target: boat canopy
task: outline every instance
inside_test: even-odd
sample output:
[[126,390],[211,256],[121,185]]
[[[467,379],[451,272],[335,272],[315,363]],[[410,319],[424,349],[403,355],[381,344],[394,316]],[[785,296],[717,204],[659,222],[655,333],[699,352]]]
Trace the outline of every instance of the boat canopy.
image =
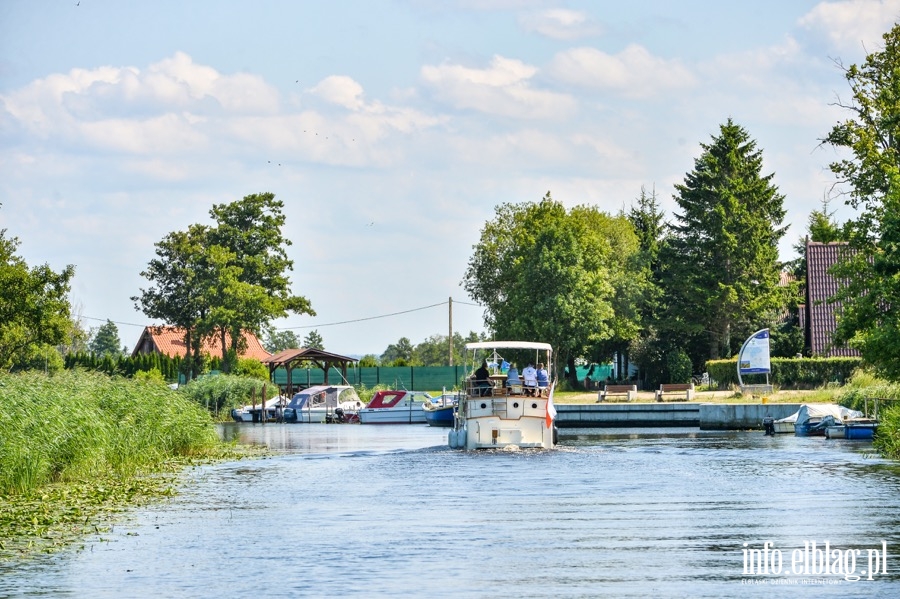
[[836,404],[803,404],[797,412],[785,418],[776,421],[776,422],[797,423],[802,423],[807,421],[812,418],[823,418],[830,415],[838,422],[851,418],[858,418],[862,416],[862,413]]
[[521,341],[485,341],[483,342],[471,342],[466,344],[466,350],[489,349],[532,349],[537,350],[552,351],[552,347],[549,343]]

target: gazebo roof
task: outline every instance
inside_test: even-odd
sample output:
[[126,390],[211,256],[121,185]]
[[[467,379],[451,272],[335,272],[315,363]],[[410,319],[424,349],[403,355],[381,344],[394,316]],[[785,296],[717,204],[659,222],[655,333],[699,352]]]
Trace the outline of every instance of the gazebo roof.
[[271,368],[276,368],[282,366],[286,366],[295,362],[305,360],[347,363],[359,361],[353,358],[336,354],[313,348],[296,348],[284,350],[262,361]]

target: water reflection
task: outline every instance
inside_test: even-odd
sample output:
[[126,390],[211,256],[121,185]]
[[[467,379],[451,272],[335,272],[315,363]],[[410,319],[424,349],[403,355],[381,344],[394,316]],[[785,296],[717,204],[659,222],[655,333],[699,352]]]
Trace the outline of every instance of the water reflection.
[[[882,540],[900,555],[900,475],[896,464],[872,456],[871,445],[789,436],[765,437],[760,433],[701,432],[695,429],[565,429],[558,450],[459,452],[446,448],[446,430],[417,425],[232,425],[222,426],[223,437],[268,445],[277,456],[204,467],[189,473],[181,494],[165,504],[139,511],[103,540],[93,539],[86,550],[47,557],[0,576],[0,595],[117,597],[122,596],[386,596],[669,597],[772,596],[786,594],[776,582],[794,581],[794,577],[756,577],[757,585],[744,585],[743,549],[768,543],[789,553],[809,541],[830,541],[832,548],[879,548]],[[896,559],[891,553],[889,573],[871,582],[791,585],[791,596],[897,596],[900,592]]]

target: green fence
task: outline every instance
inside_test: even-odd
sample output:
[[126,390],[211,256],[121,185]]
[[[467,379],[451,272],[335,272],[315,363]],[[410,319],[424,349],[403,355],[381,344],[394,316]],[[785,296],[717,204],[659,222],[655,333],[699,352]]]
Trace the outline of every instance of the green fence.
[[[369,367],[348,369],[346,382],[342,380],[341,372],[333,368],[328,375],[328,384],[336,385],[341,384],[364,385],[371,388],[377,385],[383,385],[391,388],[421,391],[439,391],[444,388],[451,390],[461,385],[466,369],[462,366],[451,366],[447,367]],[[325,384],[324,372],[318,368],[294,368],[292,372],[292,384],[304,387]],[[611,369],[609,365],[595,365],[592,380],[605,380]],[[274,372],[274,383],[283,386],[287,384],[286,372],[282,367]],[[577,371],[579,380],[583,380],[589,368],[578,366]]]
[[[328,374],[328,384],[341,384],[364,385],[368,387],[384,385],[392,388],[423,391],[438,391],[443,388],[452,389],[461,383],[465,370],[463,366],[453,366],[449,367],[375,367],[348,369],[346,382],[342,380],[341,372],[334,368]],[[308,386],[325,384],[324,372],[318,368],[300,369],[296,368],[292,370],[293,385]],[[286,371],[280,367],[274,374],[274,383],[284,386],[287,382]]]

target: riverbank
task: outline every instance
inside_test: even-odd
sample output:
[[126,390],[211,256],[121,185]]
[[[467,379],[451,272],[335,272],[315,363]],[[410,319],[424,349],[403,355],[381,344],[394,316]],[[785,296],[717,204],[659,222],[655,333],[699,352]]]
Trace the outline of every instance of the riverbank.
[[[781,390],[765,395],[766,403],[772,404],[779,403],[835,403],[840,389],[821,389],[819,390]],[[732,390],[695,391],[693,403],[726,403],[739,404],[754,401],[762,404],[762,396],[743,395]],[[584,404],[597,403],[598,397],[598,391],[587,392],[581,391],[565,391],[554,393],[554,400],[555,404]],[[635,402],[655,402],[655,391],[638,391]],[[614,403],[625,398],[611,398],[608,403]]]

